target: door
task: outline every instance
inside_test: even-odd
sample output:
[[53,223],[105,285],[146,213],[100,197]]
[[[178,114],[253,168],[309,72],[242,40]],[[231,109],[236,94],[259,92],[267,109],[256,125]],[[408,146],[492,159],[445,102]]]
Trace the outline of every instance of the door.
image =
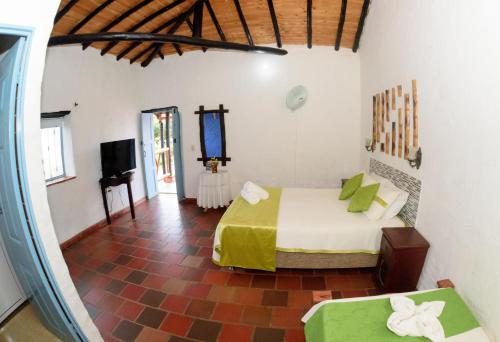
[[24,93],[23,72],[24,61],[26,57],[27,39],[31,33],[20,29],[4,29],[0,28],[0,32],[22,32],[26,35],[19,36],[0,62],[0,230],[6,250],[20,284],[26,296],[30,301],[37,312],[40,319],[49,330],[64,341],[81,341],[86,339],[74,319],[57,287],[46,258],[45,252],[41,244],[33,215],[28,191],[26,187],[26,173],[23,154],[22,117],[22,102],[18,99]]
[[177,196],[179,201],[185,198],[184,182],[183,177],[182,147],[181,142],[181,124],[180,115],[177,108],[175,106],[172,111],[173,119],[173,132],[174,154],[174,161],[176,178],[177,192]]
[[141,113],[142,149],[145,182],[146,188],[146,193],[148,200],[158,195],[155,162],[154,137],[154,130],[153,113]]
[[0,240],[0,279],[2,279],[2,291],[0,291],[0,323],[14,310],[25,300],[24,295],[21,290],[16,280],[10,265],[7,258],[7,255],[4,251],[2,244]]

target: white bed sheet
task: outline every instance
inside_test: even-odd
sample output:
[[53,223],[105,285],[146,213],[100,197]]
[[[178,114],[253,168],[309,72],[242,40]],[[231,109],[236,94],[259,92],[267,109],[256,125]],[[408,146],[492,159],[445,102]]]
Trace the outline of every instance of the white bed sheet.
[[[331,303],[361,301],[381,299],[385,298],[389,298],[396,295],[400,296],[403,295],[411,295],[415,294],[442,290],[440,289],[433,289],[431,290],[427,290],[410,292],[402,293],[381,295],[377,296],[363,297],[359,297],[343,299],[331,300],[327,300],[319,303],[315,305],[305,314],[301,320],[304,324],[313,316],[316,311],[324,305]],[[448,342],[490,342],[490,340],[483,329],[484,328],[479,327],[464,333],[444,339]]]
[[277,250],[284,251],[320,252],[357,253],[357,252],[374,253],[379,251],[382,233],[381,227],[401,227],[405,226],[404,222],[397,217],[387,220],[370,221],[363,213],[351,213],[347,211],[350,200],[341,201],[338,199],[341,189],[286,188],[283,188],[281,197],[277,229]]

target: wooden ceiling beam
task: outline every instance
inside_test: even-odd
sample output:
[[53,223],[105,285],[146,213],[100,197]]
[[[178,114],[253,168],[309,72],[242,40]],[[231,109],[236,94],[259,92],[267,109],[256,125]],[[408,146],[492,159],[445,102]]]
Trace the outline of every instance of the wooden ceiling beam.
[[70,30],[68,34],[74,34],[77,32],[86,24],[98,14],[116,0],[107,0],[104,2],[91,12],[83,19],[79,22]]
[[[195,4],[195,5],[193,17],[193,23],[192,27],[190,27],[192,32],[192,36],[195,37],[202,38],[203,30],[203,23],[204,1],[201,1]],[[206,52],[207,49],[203,46],[201,51]],[[190,22],[189,18],[185,19],[188,23]]]
[[197,2],[194,6],[194,16],[192,34],[193,37],[201,37],[202,35],[203,16],[204,2],[200,1],[201,2]]
[[248,52],[267,53],[277,55],[287,55],[287,50],[265,46],[249,45],[232,42],[225,42],[200,38],[196,38],[170,34],[156,34],[137,32],[106,32],[108,33],[84,34],[58,36],[50,37],[48,47],[75,44],[79,44],[87,42],[113,42],[132,41],[161,43],[175,43],[203,47]]
[[307,46],[310,50],[312,47],[312,0],[307,0]]
[[273,26],[276,42],[277,46],[280,48],[282,47],[281,37],[278,23],[274,7],[273,0],[268,0],[268,5]]
[[[153,13],[148,16],[130,28],[127,32],[134,32],[157,17],[167,12],[181,4],[187,0],[176,0]],[[117,42],[111,42],[105,47],[101,50],[101,55],[105,55],[108,52],[115,46],[116,46]]]
[[212,21],[217,31],[219,36],[222,41],[227,41],[227,40],[223,31],[217,18],[212,6],[211,5],[209,0],[205,0],[205,4]]
[[[203,2],[199,1],[193,4],[190,8],[179,16],[177,20],[172,27],[168,30],[167,34],[174,34],[178,29],[185,21],[189,20],[189,16],[196,10],[196,6]],[[148,66],[154,58],[164,45],[164,43],[153,43],[154,49],[150,54],[141,64],[142,68]],[[177,48],[182,51],[180,47],[175,43],[174,42],[174,47],[177,45]],[[192,38],[198,38],[197,36]]]
[[363,31],[364,25],[365,20],[368,13],[369,3],[370,5],[370,0],[364,0],[364,1],[360,17],[356,34],[352,50],[352,51],[356,53],[359,48],[360,39]]
[[[112,28],[120,23],[131,15],[150,3],[155,0],[145,0],[131,8],[116,18],[108,24],[100,29],[99,32],[109,32]],[[85,50],[91,44],[84,44],[82,48]]]
[[79,1],[77,0],[70,0],[56,15],[54,21],[54,25],[68,12],[69,12],[74,5]]
[[142,57],[147,53],[153,50],[154,48],[154,44],[151,44],[151,45],[140,52],[130,59],[130,64],[132,64],[134,63]]
[[245,33],[249,45],[252,46],[254,45],[253,39],[252,37],[245,18],[240,5],[239,0],[233,0],[235,6],[239,17],[240,21]]
[[340,47],[343,31],[344,24],[345,20],[347,5],[347,0],[342,0],[342,4],[341,8],[340,17],[338,25],[336,38],[335,49],[336,50],[338,51]]
[[[133,43],[118,53],[116,59],[119,60],[125,56],[139,46],[142,43],[139,41]],[[182,14],[182,13],[171,19],[159,26],[149,33],[158,33],[163,30],[175,23]]]

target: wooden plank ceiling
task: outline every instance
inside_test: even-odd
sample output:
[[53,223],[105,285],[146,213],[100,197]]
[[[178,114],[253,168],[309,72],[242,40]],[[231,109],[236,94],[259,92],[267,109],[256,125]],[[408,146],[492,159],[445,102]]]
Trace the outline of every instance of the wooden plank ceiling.
[[[79,34],[107,32],[117,32],[172,33],[193,38],[196,34],[195,2],[204,2],[201,29],[201,38],[217,41],[223,40],[250,45],[279,44],[280,39],[283,45],[289,44],[334,46],[357,50],[365,18],[370,0],[209,0],[62,0],[52,33],[52,37]],[[148,65],[152,58],[201,49],[197,46],[172,44],[168,43],[157,45],[156,53],[152,56],[154,42],[139,42],[121,41],[113,43],[98,41],[90,45],[101,50],[101,54],[110,54]],[[175,18],[192,9],[187,20],[183,20],[176,32],[169,32],[175,24]],[[271,10],[274,6],[278,33],[274,30]],[[212,19],[210,8],[218,22],[223,35],[217,29]],[[240,5],[243,22],[237,11]],[[244,28],[244,20],[248,27],[248,36]],[[308,22],[308,6],[311,10]],[[117,23],[110,28],[112,22]],[[171,25],[164,27],[170,21]]]

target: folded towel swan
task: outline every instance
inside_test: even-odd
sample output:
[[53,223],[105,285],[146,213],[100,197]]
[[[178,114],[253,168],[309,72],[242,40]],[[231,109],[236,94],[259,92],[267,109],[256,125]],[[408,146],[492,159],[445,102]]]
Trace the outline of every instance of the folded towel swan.
[[247,191],[243,188],[240,192],[241,197],[245,200],[250,204],[253,205],[257,204],[260,200],[259,196],[254,193],[250,192]]
[[391,305],[394,311],[389,318],[387,322],[388,329],[400,336],[425,337],[434,342],[443,342],[445,338],[444,330],[438,318],[441,314],[445,306],[445,302],[441,301],[425,302],[417,306],[412,299],[402,296],[395,296],[390,298]]
[[269,198],[269,193],[264,189],[258,185],[252,182],[248,181],[244,184],[243,188],[245,191],[256,194],[259,198],[260,199],[265,200]]
[[269,198],[269,193],[264,189],[256,184],[249,181],[247,181],[240,192],[241,197],[247,201],[249,203],[253,205],[257,204],[261,199],[264,200]]

